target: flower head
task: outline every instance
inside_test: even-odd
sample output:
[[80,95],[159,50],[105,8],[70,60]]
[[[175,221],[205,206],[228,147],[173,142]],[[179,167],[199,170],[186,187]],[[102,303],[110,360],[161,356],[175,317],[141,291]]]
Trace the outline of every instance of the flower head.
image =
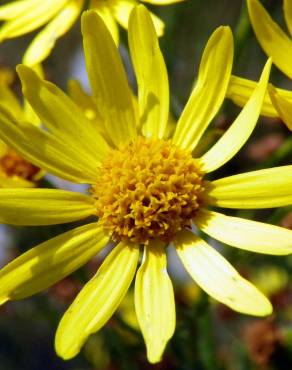
[[[292,57],[292,41],[291,37],[292,33],[292,7],[291,0],[284,0],[283,8],[286,22],[290,35],[286,34],[272,19],[259,0],[249,0],[247,1],[250,20],[258,41],[267,55],[273,59],[273,63],[286,75],[291,79],[292,77],[292,67],[291,63]],[[261,113],[268,117],[280,117],[290,130],[292,130],[292,91],[276,88],[271,83],[265,98]],[[255,87],[255,82],[234,76],[232,76],[227,94],[236,104],[243,106],[246,102]]]
[[[0,6],[0,18],[4,23],[0,30],[0,42],[27,34],[41,27],[44,27],[35,37],[23,56],[23,63],[31,66],[40,63],[48,57],[55,45],[56,41],[70,30],[79,17],[85,5],[85,0],[16,0]],[[118,44],[119,36],[117,22],[126,29],[128,25],[128,19],[131,11],[137,4],[137,0],[90,0],[89,5],[89,9],[93,9],[101,16]],[[158,35],[162,36],[164,29],[164,23],[155,15],[151,13]],[[182,1],[184,0],[143,0],[144,2],[159,5],[165,5]]]
[[209,182],[205,176],[221,166],[234,156],[247,140],[256,124],[267,87],[271,61],[267,62],[259,82],[248,102],[232,125],[210,150],[199,158],[193,158],[191,154],[224,100],[232,68],[233,46],[232,34],[228,27],[219,27],[209,39],[202,58],[197,83],[171,137],[166,137],[169,107],[169,90],[167,72],[150,15],[142,5],[133,10],[129,23],[129,45],[138,85],[138,103],[133,97],[116,46],[103,21],[94,11],[86,12],[81,20],[87,68],[101,128],[93,120],[88,120],[78,107],[54,85],[41,79],[26,66],[18,66],[24,94],[48,130],[16,125],[4,109],[0,110],[0,136],[32,162],[65,179],[92,185],[88,195],[54,189],[42,189],[0,192],[0,220],[5,223],[33,225],[60,224],[95,215],[97,220],[56,237],[30,250],[10,263],[0,271],[0,302],[27,297],[46,288],[78,268],[95,255],[111,240],[114,246],[93,278],[85,285],[61,320],[56,336],[56,352],[66,360],[77,354],[89,335],[100,329],[113,314],[124,297],[135,275],[142,246],[143,258],[135,279],[135,307],[138,321],[146,343],[148,359],[153,363],[160,360],[165,347],[175,328],[175,309],[173,287],[167,272],[166,248],[172,243],[186,269],[194,279],[209,295],[239,312],[261,316],[270,314],[272,310],[270,302],[256,287],[240,276],[228,262],[193,230],[193,226],[218,240],[235,247],[261,253],[284,255],[292,252],[292,232],[283,228],[225,215],[208,209],[209,206],[229,208],[259,208],[283,206],[292,203],[292,167],[286,166],[236,175]]

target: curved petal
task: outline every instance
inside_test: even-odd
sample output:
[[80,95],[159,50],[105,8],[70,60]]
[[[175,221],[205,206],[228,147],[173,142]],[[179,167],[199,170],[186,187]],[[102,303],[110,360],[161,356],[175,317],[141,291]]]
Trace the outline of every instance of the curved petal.
[[96,211],[93,198],[79,193],[56,189],[0,189],[0,222],[15,225],[45,225],[66,223],[82,219],[96,213]]
[[115,44],[107,28],[102,20],[94,10],[83,13],[82,20],[82,30],[85,56],[87,69],[94,97],[103,117],[107,131],[116,146],[123,145],[132,139],[136,136],[136,118],[131,93],[123,66]]
[[133,9],[129,22],[129,29],[128,34],[130,51],[138,85],[138,91],[139,111],[143,135],[149,138],[158,139],[162,139],[164,136],[169,114],[169,88],[167,72],[163,56],[160,50],[156,33],[149,13],[145,7],[141,5]]
[[92,223],[69,231],[63,234],[53,238],[31,249],[14,260],[0,270],[0,305],[9,300],[18,300],[32,295],[44,290],[82,266],[107,244],[109,237],[104,234],[102,227],[98,227],[97,223]]
[[39,63],[46,59],[55,45],[57,39],[64,35],[73,25],[77,19],[81,12],[84,4],[84,0],[71,0],[60,11],[50,22],[34,39],[25,53],[23,57],[23,63],[27,65],[34,65]]
[[210,185],[210,191],[208,191],[208,204],[226,208],[240,208],[238,209],[252,208],[256,209],[261,208],[266,208],[286,206],[292,204],[292,165],[249,172],[224,178],[214,181]]
[[230,28],[221,26],[211,36],[205,48],[200,65],[198,77],[196,84],[178,122],[173,138],[173,142],[182,148],[194,149],[203,134],[211,121],[217,113],[224,99],[228,87],[233,61],[233,38]]
[[[255,81],[235,76],[231,76],[230,82],[227,90],[226,97],[230,99],[237,105],[243,108],[247,102],[257,86],[257,82]],[[273,105],[270,98],[268,92],[266,92],[263,103],[261,111],[261,115],[275,118],[279,116]],[[290,93],[287,89],[282,91],[285,92]],[[292,98],[292,92],[291,94],[291,100]]]
[[278,115],[291,131],[292,131],[292,100],[288,100],[286,97],[282,96],[280,92],[275,88],[271,85],[270,84],[269,93],[269,94],[274,106],[277,111]]
[[272,19],[268,13],[258,0],[248,0],[248,9],[250,18],[254,31],[259,42],[267,55],[273,59],[273,63],[284,73],[292,79],[292,67],[291,63],[292,57],[292,41]]
[[72,148],[75,147],[76,152],[78,152],[80,157],[88,158],[88,161],[96,168],[107,154],[109,148],[106,142],[99,133],[97,127],[90,122],[81,111],[63,91],[53,84],[47,81],[42,80],[33,70],[28,67],[23,65],[18,65],[17,70],[22,83],[23,91],[24,95],[47,128],[56,136],[70,144]]
[[[44,0],[36,2],[32,2],[28,4],[29,8],[19,14],[17,10],[17,15],[9,20],[1,27],[0,32],[0,41],[3,41],[5,39],[17,37],[23,35],[32,31],[47,23],[48,21],[64,7],[69,0]],[[21,7],[24,5],[22,3]]]
[[175,244],[177,252],[186,269],[199,286],[215,299],[225,304],[234,310],[243,313],[258,316],[265,316],[272,313],[272,307],[269,301],[258,289],[245,279],[241,277],[238,273],[225,258],[218,253],[215,249],[211,247],[204,241],[190,232],[184,231],[179,234]]
[[[126,29],[128,29],[128,24],[130,15],[134,7],[138,5],[138,2],[135,0],[108,0],[111,9],[115,17],[121,26],[125,28]],[[150,15],[152,19],[158,37],[162,36],[164,32],[164,24],[161,19],[151,12],[149,12]]]
[[55,344],[57,354],[64,359],[69,359],[75,356],[89,336],[97,331],[108,321],[115,311],[124,297],[133,279],[137,266],[139,255],[139,248],[136,246],[130,246],[120,242],[106,258],[96,274],[83,288],[64,315],[57,330]]
[[135,287],[135,306],[137,317],[147,348],[147,356],[150,363],[156,363],[160,361],[167,342],[173,335],[175,328],[175,309],[174,296],[172,284],[166,269],[167,261],[164,246],[153,244],[145,246],[143,262],[138,271],[136,276]]
[[248,139],[252,132],[258,120],[267,88],[268,82],[272,61],[270,58],[264,68],[259,83],[245,106],[234,122],[224,134],[208,152],[198,159],[202,172],[210,172],[215,170],[223,165],[227,162],[238,152]]
[[287,26],[292,37],[292,4],[291,0],[284,0],[283,5],[284,15]]
[[90,3],[90,7],[88,8],[95,10],[98,14],[103,20],[109,30],[111,34],[113,39],[117,46],[119,43],[119,33],[118,26],[115,19],[114,18],[110,7],[109,6],[109,1],[107,0],[91,0]]
[[228,216],[215,212],[206,210],[202,210],[195,220],[195,225],[204,232],[214,238],[222,242],[231,246],[259,253],[278,255],[286,255],[292,253],[292,231],[284,228],[272,225],[240,218]]
[[97,170],[95,165],[73,148],[72,148],[60,138],[55,137],[35,126],[22,122],[16,122],[10,114],[0,105],[0,138],[30,162],[41,168],[42,168],[55,175],[70,181],[82,183],[95,183]]

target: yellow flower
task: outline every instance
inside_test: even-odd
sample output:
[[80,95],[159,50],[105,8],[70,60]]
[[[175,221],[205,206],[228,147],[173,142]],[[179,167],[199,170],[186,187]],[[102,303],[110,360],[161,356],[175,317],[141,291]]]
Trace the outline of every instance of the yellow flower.
[[[267,55],[273,59],[273,63],[285,74],[291,79],[292,77],[292,38],[284,32],[272,19],[265,9],[258,0],[247,0],[250,19],[257,38],[260,44]],[[270,83],[262,108],[261,114],[268,117],[280,117],[283,122],[286,123],[287,127],[292,131],[292,91],[276,88]],[[229,88],[227,92],[227,96],[240,106],[244,105],[250,96],[256,84],[256,82],[232,75]],[[292,36],[292,4],[291,0],[284,0],[284,14],[287,26],[290,33]]]
[[[42,176],[42,171],[37,167],[27,161],[9,147],[0,139],[0,188],[32,187],[35,186],[35,182]],[[27,101],[25,101],[23,106],[21,106],[16,96],[9,85],[13,82],[14,76],[12,70],[4,68],[0,69],[0,106],[4,107],[14,117],[16,121],[26,120],[32,124],[37,125],[40,123],[39,119],[33,111]]]
[[[55,45],[56,41],[66,33],[72,27],[79,17],[85,5],[85,0],[17,0],[0,6],[0,18],[4,23],[0,30],[0,42],[27,34],[43,26],[44,27],[33,40],[23,56],[23,63],[31,66],[40,63],[48,57]],[[127,29],[129,15],[134,6],[139,2],[136,0],[90,0],[89,4],[89,8],[95,10],[103,19],[110,30],[117,44],[119,38],[117,22],[123,27]],[[182,0],[140,0],[144,2],[157,5],[164,5],[184,1]],[[151,14],[158,34],[161,36],[164,30],[164,23],[155,15]]]
[[56,86],[40,78],[27,66],[18,66],[24,94],[48,130],[26,125],[16,126],[12,116],[1,107],[0,112],[0,137],[29,160],[48,171],[69,181],[92,184],[88,195],[61,190],[45,189],[0,190],[0,222],[18,225],[38,225],[61,224],[96,215],[98,220],[64,233],[30,250],[10,263],[0,271],[0,303],[27,297],[44,289],[76,270],[94,256],[111,240],[114,246],[95,275],[84,287],[63,317],[57,331],[55,344],[57,353],[65,360],[74,357],[91,334],[99,330],[115,312],[134,278],[142,245],[143,257],[135,279],[135,307],[138,321],[146,343],[148,360],[153,363],[160,360],[165,347],[175,328],[175,309],[173,289],[167,270],[166,247],[172,242],[186,269],[201,288],[214,298],[239,312],[261,316],[270,314],[273,308],[267,298],[249,282],[240,276],[232,266],[191,228],[195,226],[209,236],[234,247],[267,254],[284,255],[292,252],[292,231],[280,227],[224,215],[218,211],[208,210],[208,206],[231,208],[270,208],[291,204],[292,166],[273,168],[228,177],[210,182],[204,176],[223,165],[233,157],[245,143],[256,125],[267,86],[271,63],[269,59],[250,99],[232,125],[210,150],[199,158],[193,158],[191,154],[224,100],[232,68],[233,50],[232,33],[228,27],[219,27],[208,41],[201,61],[197,83],[171,137],[165,136],[169,110],[169,89],[167,72],[151,17],[143,6],[138,6],[132,13],[129,23],[129,45],[138,85],[138,110],[135,104],[117,48],[101,18],[93,11],[86,12],[81,20],[86,63],[95,103],[105,135],[100,135],[100,129]]

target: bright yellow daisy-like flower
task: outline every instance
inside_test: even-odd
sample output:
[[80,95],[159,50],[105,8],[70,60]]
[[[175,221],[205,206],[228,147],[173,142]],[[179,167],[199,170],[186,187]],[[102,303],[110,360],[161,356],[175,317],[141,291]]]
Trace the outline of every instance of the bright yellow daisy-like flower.
[[[258,0],[247,0],[249,14],[253,29],[260,44],[267,55],[273,58],[273,63],[285,74],[292,80],[292,41],[291,36],[287,35],[272,19],[268,13]],[[292,131],[292,91],[276,88],[271,83],[265,98],[261,113],[265,116],[270,117],[280,117],[286,124],[288,128]],[[230,85],[227,94],[236,104],[243,106],[250,96],[256,84],[256,82],[242,78],[231,76]],[[284,15],[290,35],[292,35],[292,4],[291,0],[283,0]]]
[[[4,21],[3,25],[0,29],[0,43],[4,40],[18,37],[24,35],[44,26],[41,32],[35,37],[25,53],[23,59],[23,63],[29,65],[34,65],[40,63],[47,58],[54,47],[57,40],[65,34],[72,27],[79,17],[85,5],[85,0],[16,0],[0,6],[0,20]],[[119,37],[117,22],[123,27],[127,29],[129,15],[133,7],[137,5],[138,0],[90,0],[89,4],[89,8],[95,10],[103,19],[110,30],[117,44]],[[164,23],[155,15],[151,14],[159,37],[163,34],[164,28]],[[157,5],[165,5],[182,1],[184,0],[140,0],[144,2]]]
[[284,255],[292,252],[292,231],[280,227],[230,216],[208,209],[208,206],[231,208],[268,208],[292,204],[292,166],[272,168],[224,178],[210,182],[204,176],[222,166],[234,156],[244,144],[255,127],[267,87],[271,61],[267,62],[259,82],[248,102],[232,125],[210,150],[199,158],[193,158],[192,154],[209,123],[217,113],[225,97],[232,68],[233,50],[232,33],[228,27],[219,27],[209,39],[201,61],[197,83],[171,137],[165,137],[169,111],[169,89],[167,71],[151,18],[143,5],[134,9],[129,22],[129,46],[138,85],[138,111],[135,104],[117,48],[102,19],[93,11],[86,12],[81,20],[86,63],[95,103],[103,123],[104,136],[93,120],[88,120],[78,107],[56,86],[41,79],[27,66],[18,66],[24,94],[48,130],[28,126],[25,122],[21,127],[16,125],[12,116],[2,108],[0,116],[0,137],[29,160],[48,171],[67,180],[91,184],[89,195],[54,189],[0,190],[0,222],[18,225],[44,225],[65,223],[96,215],[97,220],[56,237],[28,251],[10,263],[0,271],[0,303],[24,298],[45,289],[83,265],[111,241],[113,247],[94,277],[85,285],[63,317],[57,331],[55,344],[57,353],[64,359],[69,359],[76,355],[89,336],[101,328],[113,314],[121,302],[134,278],[139,261],[140,247],[143,246],[143,258],[135,279],[135,307],[138,321],[146,343],[148,359],[154,363],[160,360],[165,347],[175,328],[175,309],[173,287],[167,272],[166,247],[172,243],[186,269],[201,288],[217,300],[242,313],[263,316],[272,313],[272,306],[268,300],[256,287],[240,276],[226,260],[194,231],[193,227],[218,240],[234,247],[267,254]]
[[[41,170],[23,158],[1,140],[0,141],[0,187],[8,188],[25,187],[34,187],[36,182],[43,175]],[[37,126],[40,122],[38,117],[32,110],[29,104],[25,101],[23,106],[19,103],[18,99],[10,87],[10,85],[14,79],[14,75],[10,69],[2,68],[0,71],[0,105],[10,112],[12,114],[16,121],[21,121],[25,120]]]

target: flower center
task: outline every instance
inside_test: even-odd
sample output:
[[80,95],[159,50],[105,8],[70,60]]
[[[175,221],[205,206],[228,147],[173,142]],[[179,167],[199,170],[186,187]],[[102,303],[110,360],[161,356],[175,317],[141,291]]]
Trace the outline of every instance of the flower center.
[[107,158],[99,168],[98,179],[92,189],[93,195],[96,200],[97,215],[104,228],[111,232],[114,240],[129,240],[136,243],[148,244],[151,239],[159,239],[166,242],[170,241],[179,230],[191,227],[191,221],[195,216],[200,204],[200,196],[203,192],[202,181],[202,175],[199,171],[197,163],[192,157],[190,152],[180,149],[167,141],[161,140],[150,140],[139,138],[134,142],[130,143],[118,150],[112,150]]
[[6,175],[10,177],[17,176],[29,181],[33,180],[34,176],[40,171],[40,169],[27,161],[19,155],[12,149],[8,149],[5,155],[0,158],[0,168]]

